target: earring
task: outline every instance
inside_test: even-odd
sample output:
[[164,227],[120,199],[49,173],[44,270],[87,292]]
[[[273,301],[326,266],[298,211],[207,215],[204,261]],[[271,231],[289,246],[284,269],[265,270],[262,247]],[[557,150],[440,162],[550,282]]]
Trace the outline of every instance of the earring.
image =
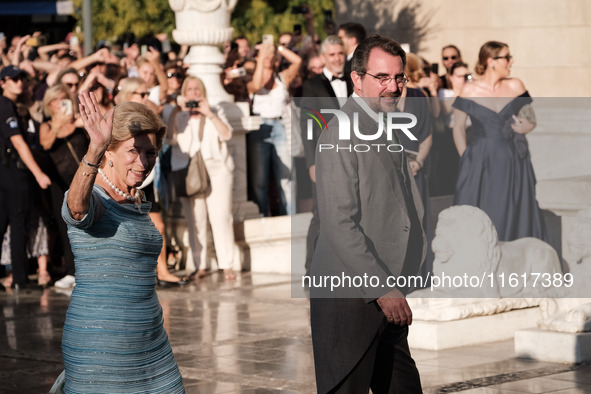
[[111,167],[113,167],[113,163],[110,159],[108,162],[108,165]]

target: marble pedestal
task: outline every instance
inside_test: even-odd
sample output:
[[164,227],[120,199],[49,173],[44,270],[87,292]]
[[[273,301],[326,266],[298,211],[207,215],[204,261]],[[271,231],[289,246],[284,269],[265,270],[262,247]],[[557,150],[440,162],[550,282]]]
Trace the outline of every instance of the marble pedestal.
[[560,226],[561,248],[562,256],[565,261],[573,261],[572,254],[569,246],[566,240],[571,232],[575,217],[579,211],[591,206],[591,175],[556,179],[551,179],[539,181],[536,188],[536,193],[540,208],[548,210],[557,215],[560,219]]
[[243,267],[249,268],[253,272],[293,274],[303,274],[305,270],[306,237],[312,213],[303,213],[289,216],[269,217],[245,220],[235,228],[236,240],[243,251],[245,260]]
[[551,362],[572,363],[578,363],[591,361],[591,332],[579,333],[567,333],[541,330],[537,328],[519,329],[515,334],[515,353],[516,357],[525,358],[529,358],[541,361]]
[[536,322],[540,319],[540,312],[538,307],[514,310],[497,314],[449,321],[427,321],[414,319],[409,331],[408,342],[411,348],[427,350],[437,350],[494,342],[513,338],[515,331],[522,329],[536,326]]

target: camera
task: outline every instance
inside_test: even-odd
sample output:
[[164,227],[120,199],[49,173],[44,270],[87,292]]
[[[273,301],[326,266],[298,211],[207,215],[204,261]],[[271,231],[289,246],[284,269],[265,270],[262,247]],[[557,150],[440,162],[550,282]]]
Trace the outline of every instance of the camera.
[[186,105],[187,108],[198,108],[199,106],[199,102],[194,100],[189,100],[191,101],[187,101],[185,105]]
[[304,14],[308,13],[308,7],[304,6],[292,6],[291,13],[294,14]]

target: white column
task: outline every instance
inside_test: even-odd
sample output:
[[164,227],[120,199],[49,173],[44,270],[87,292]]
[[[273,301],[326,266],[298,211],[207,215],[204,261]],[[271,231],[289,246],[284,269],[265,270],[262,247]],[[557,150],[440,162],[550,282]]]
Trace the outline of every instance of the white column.
[[191,46],[185,61],[189,66],[188,74],[196,76],[203,80],[208,92],[208,98],[211,103],[216,105],[222,102],[234,102],[233,97],[226,92],[220,83],[221,66],[224,62],[224,57],[219,48],[224,42],[232,39],[234,30],[230,26],[230,20],[231,14],[238,0],[169,0],[169,4],[175,13],[176,23],[176,28],[172,33],[173,37],[177,43]]

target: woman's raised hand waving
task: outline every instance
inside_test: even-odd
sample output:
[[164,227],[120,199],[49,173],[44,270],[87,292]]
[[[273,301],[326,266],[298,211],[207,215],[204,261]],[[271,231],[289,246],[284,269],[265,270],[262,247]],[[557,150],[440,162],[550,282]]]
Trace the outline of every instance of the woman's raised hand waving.
[[85,128],[88,133],[90,139],[89,152],[94,150],[99,160],[108,147],[111,140],[114,109],[109,110],[105,116],[102,114],[96,98],[93,92],[83,91],[79,96],[79,110]]

